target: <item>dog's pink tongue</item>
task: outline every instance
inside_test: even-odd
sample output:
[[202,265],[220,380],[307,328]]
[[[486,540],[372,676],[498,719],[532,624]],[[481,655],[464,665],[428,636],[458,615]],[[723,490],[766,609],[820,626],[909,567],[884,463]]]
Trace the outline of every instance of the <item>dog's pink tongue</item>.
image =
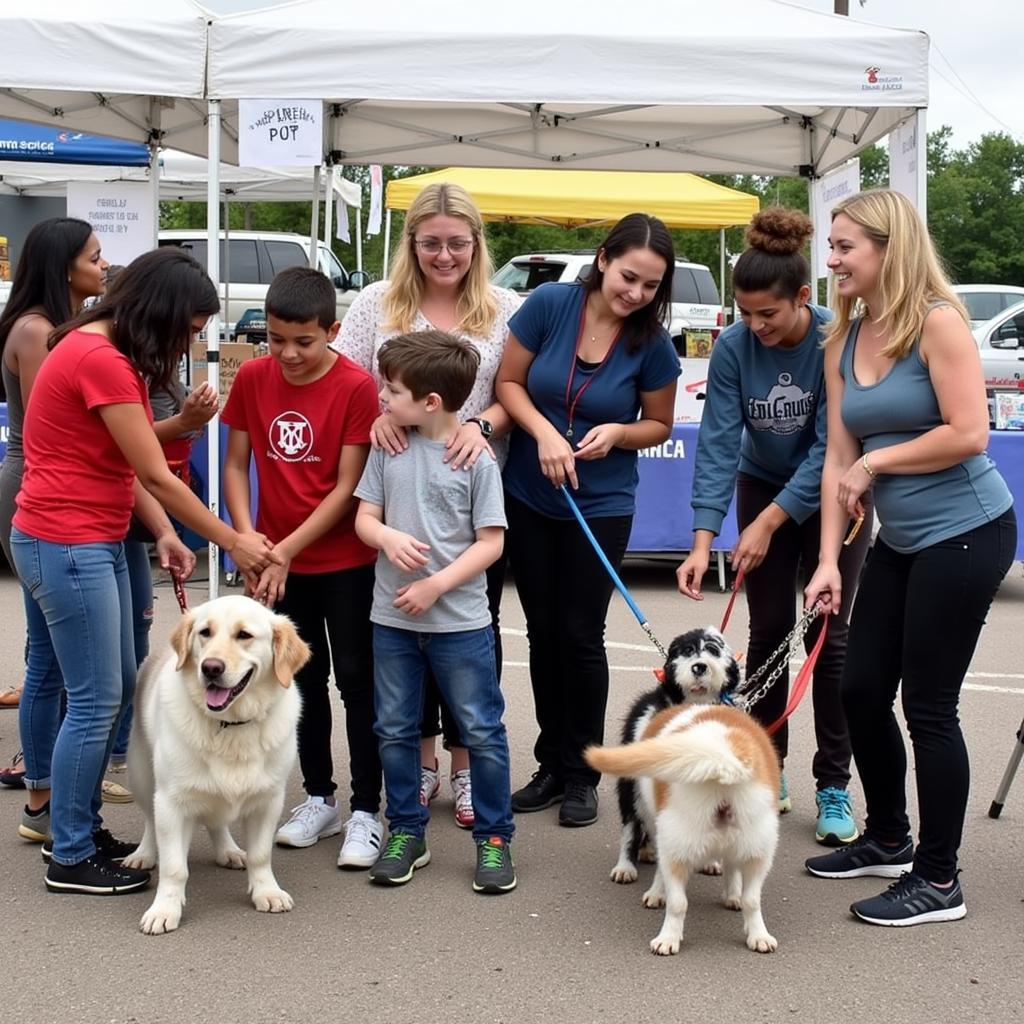
[[205,691],[207,704],[210,709],[218,709],[224,707],[229,700],[231,691],[217,686],[208,686]]

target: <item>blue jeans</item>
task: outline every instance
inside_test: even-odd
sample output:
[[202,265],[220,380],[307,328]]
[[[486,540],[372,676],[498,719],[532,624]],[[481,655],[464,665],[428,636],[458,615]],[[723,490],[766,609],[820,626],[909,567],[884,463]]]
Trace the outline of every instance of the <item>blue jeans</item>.
[[[135,679],[135,657],[128,572],[122,543],[58,544],[35,539],[14,528],[11,535],[12,553],[22,585],[28,595],[29,667],[26,676],[36,690],[29,693],[30,706],[40,700],[53,708],[49,722],[57,722],[62,681],[67,694],[67,712],[52,746],[51,825],[54,861],[72,865],[95,853],[92,832],[101,825],[101,780],[113,745],[115,724],[132,697]],[[25,747],[43,746],[46,737],[22,732]],[[38,788],[40,780],[35,765],[31,771]]]
[[492,627],[452,633],[421,633],[374,624],[373,641],[376,723],[387,798],[387,815],[391,831],[424,837],[430,809],[420,804],[420,745],[426,671],[428,666],[456,720],[469,754],[472,777],[472,800],[475,817],[474,839],[497,836],[510,841],[514,832],[511,807],[509,754],[505,727],[501,720],[505,704],[497,681]]
[[[153,583],[148,544],[141,541],[125,540],[124,546],[129,578],[132,602],[132,618],[136,665],[140,666],[149,653],[149,640],[153,617]],[[125,709],[116,732],[111,757],[113,762],[124,762],[127,754],[133,715],[133,705],[129,704]]]

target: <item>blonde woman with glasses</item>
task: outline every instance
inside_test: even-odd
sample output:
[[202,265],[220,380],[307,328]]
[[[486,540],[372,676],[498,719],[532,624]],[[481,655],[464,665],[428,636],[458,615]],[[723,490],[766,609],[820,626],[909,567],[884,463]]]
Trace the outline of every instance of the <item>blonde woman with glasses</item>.
[[[806,592],[808,607],[820,599],[830,614],[839,609],[844,589],[837,564],[848,523],[862,515],[865,494],[871,489],[881,526],[854,602],[840,687],[854,757],[866,797],[867,819],[863,837],[834,853],[806,860],[810,874],[831,879],[871,876],[896,879],[882,895],[854,902],[850,909],[860,920],[877,925],[901,926],[960,919],[966,914],[957,861],[969,789],[968,755],[958,719],[959,692],[990,605],[1015,555],[1016,531],[1012,494],[987,453],[988,416],[982,367],[964,309],[950,288],[923,222],[907,198],[890,190],[873,190],[848,199],[834,209],[829,242],[835,316],[826,333],[827,445],[822,477],[820,561]],[[914,754],[919,824],[916,850],[906,809],[907,755],[893,707],[898,689]]]
[[[462,424],[445,457],[454,472],[470,467],[479,457],[496,458],[503,467],[512,421],[495,398],[494,382],[508,336],[508,321],[521,302],[516,293],[491,285],[492,267],[479,211],[466,191],[456,184],[434,183],[421,190],[407,212],[391,280],[372,284],[360,293],[344,319],[336,347],[348,357],[374,374],[378,381],[377,353],[385,341],[400,334],[437,329],[467,340],[480,352],[480,365],[474,387],[459,413]],[[444,705],[433,679],[427,685],[422,732],[421,804],[428,805],[441,788],[434,741],[440,731],[451,754],[451,781],[455,820],[460,827],[470,829],[474,823],[468,754],[450,712]],[[497,670],[501,674],[501,647],[498,620],[505,565],[504,556],[487,571],[488,599],[493,622]],[[385,412],[373,425],[371,443],[395,456],[408,447],[404,429],[392,423]]]

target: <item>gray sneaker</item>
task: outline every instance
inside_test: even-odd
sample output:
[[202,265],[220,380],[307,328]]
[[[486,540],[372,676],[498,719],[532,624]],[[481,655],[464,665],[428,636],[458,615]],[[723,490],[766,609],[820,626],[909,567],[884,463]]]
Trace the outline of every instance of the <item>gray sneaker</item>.
[[909,872],[913,865],[914,846],[911,839],[907,838],[904,844],[897,848],[881,845],[864,835],[845,846],[829,854],[808,858],[805,862],[806,869],[815,876],[835,879],[867,876],[897,878],[905,872]]
[[48,800],[45,805],[37,812],[31,812],[26,805],[23,809],[18,830],[18,835],[29,841],[42,843],[50,838],[50,804]]
[[850,908],[855,916],[868,923],[884,926],[906,926],[930,922],[942,922],[962,919],[967,913],[959,880],[955,879],[950,887],[945,889],[939,888],[913,872],[906,872],[879,896],[854,902]]
[[430,853],[423,838],[419,838],[406,833],[397,832],[390,835],[386,845],[369,872],[370,881],[384,885],[401,885],[407,883],[412,877],[414,870],[424,866],[430,862]]

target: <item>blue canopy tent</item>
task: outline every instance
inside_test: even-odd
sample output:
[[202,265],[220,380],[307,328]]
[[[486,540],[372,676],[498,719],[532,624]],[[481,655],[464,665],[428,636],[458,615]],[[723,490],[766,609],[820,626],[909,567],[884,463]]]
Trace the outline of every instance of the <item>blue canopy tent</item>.
[[0,160],[36,161],[53,163],[131,166],[147,166],[150,162],[150,149],[145,144],[91,135],[53,126],[45,126],[0,118]]

